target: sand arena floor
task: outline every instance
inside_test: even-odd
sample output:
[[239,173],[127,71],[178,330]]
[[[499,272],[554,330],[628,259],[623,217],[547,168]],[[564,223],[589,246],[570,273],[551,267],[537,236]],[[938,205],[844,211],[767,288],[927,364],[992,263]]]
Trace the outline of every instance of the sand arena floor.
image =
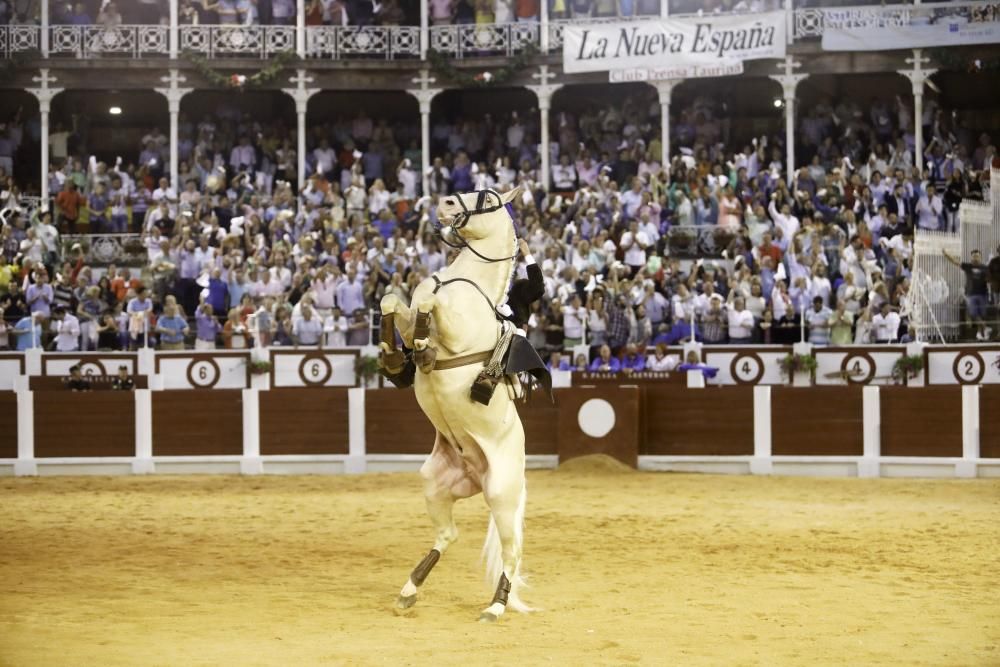
[[617,473],[585,465],[572,472],[530,472],[526,564],[533,583],[524,598],[546,609],[531,617],[510,613],[496,626],[474,622],[492,595],[482,584],[478,557],[486,523],[481,497],[458,504],[457,519],[462,535],[428,579],[411,614],[397,617],[391,606],[409,571],[431,546],[417,474],[322,477],[45,478],[0,480],[0,665],[628,665],[1000,665],[1000,483],[993,481],[828,480]]

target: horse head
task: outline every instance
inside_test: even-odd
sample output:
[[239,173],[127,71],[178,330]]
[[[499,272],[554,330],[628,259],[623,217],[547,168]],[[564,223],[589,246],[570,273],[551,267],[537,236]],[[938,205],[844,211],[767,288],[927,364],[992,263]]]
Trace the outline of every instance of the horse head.
[[522,193],[519,186],[501,195],[493,189],[443,196],[439,201],[437,211],[438,218],[445,227],[442,231],[442,236],[456,235],[465,241],[503,238],[510,231],[511,219],[505,208],[506,204],[512,201]]

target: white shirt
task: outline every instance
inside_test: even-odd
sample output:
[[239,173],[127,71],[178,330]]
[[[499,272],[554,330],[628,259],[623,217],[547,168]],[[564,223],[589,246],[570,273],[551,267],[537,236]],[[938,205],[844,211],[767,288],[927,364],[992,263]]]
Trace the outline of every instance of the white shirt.
[[876,314],[872,319],[872,329],[874,333],[874,337],[876,341],[889,341],[898,339],[898,329],[900,325],[900,316],[895,312],[890,311],[888,315],[883,317],[881,313]]
[[66,313],[62,321],[56,322],[53,325],[57,333],[56,340],[56,349],[59,351],[74,351],[79,349],[80,326],[79,321],[73,314]]
[[325,346],[335,348],[346,347],[346,333],[348,329],[348,322],[345,316],[335,317],[331,315],[325,319],[323,328],[325,336]]
[[655,354],[649,356],[647,360],[646,369],[652,371],[672,371],[678,366],[678,360],[676,356],[665,355],[662,359],[657,359]]
[[748,310],[744,310],[740,311],[731,306],[728,310],[728,329],[730,338],[751,338],[754,325],[754,318],[752,313]]
[[567,306],[562,309],[563,319],[564,334],[566,338],[575,339],[583,338],[584,325],[583,324],[586,317],[586,311],[582,306],[579,309]]
[[918,226],[923,229],[936,230],[939,228],[941,214],[943,210],[943,204],[941,199],[938,195],[934,195],[930,200],[925,194],[919,200],[916,207],[916,211],[918,216]]
[[621,247],[625,249],[625,263],[630,266],[634,267],[646,265],[646,252],[645,248],[651,245],[648,236],[641,230],[634,234],[630,231],[623,234],[620,241]]
[[328,275],[324,280],[314,280],[312,283],[312,289],[314,296],[314,302],[317,309],[326,310],[333,308],[335,301],[335,295],[337,282],[333,277]]

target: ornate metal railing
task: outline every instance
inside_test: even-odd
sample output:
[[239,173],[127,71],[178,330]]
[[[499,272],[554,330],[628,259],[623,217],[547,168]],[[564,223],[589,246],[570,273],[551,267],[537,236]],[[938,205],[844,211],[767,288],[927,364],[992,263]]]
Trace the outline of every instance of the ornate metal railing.
[[509,57],[523,51],[529,47],[539,47],[539,23],[502,23],[500,24],[479,24],[436,26],[430,28],[430,47],[439,52],[448,54],[456,58],[501,55]]
[[242,26],[220,25],[199,25],[179,27],[181,50],[194,52],[209,58],[228,57],[245,57],[265,59],[283,52],[294,51],[296,47],[296,29],[292,26]]
[[389,60],[420,57],[420,28],[415,26],[315,26],[306,29],[306,48],[307,56],[312,58],[347,59],[358,57],[375,57]]
[[50,55],[67,55],[78,58],[91,58],[107,56],[134,58],[168,55],[169,31],[166,26],[154,25],[124,25],[108,27],[97,25],[58,25],[50,27]]
[[0,30],[0,58],[11,58],[20,53],[35,51],[39,48],[39,40],[40,30],[39,26],[21,25],[1,25]]
[[85,235],[64,235],[60,236],[63,258],[76,257],[72,252],[73,245],[79,244],[84,254],[84,263],[91,266],[105,267],[112,264],[117,266],[140,267],[148,265],[148,254],[139,234],[87,234]]

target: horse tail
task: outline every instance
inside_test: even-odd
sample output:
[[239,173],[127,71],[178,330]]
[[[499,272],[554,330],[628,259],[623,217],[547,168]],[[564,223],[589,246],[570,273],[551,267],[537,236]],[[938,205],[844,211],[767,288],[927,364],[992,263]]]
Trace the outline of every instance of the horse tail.
[[[486,566],[486,583],[491,589],[495,587],[503,571],[502,547],[498,530],[491,512],[486,538],[482,550],[482,556]],[[516,570],[513,574],[511,582],[511,589],[508,597],[507,608],[524,613],[536,611],[521,600],[519,596],[520,589],[526,585],[520,571],[520,556]],[[526,486],[522,485],[514,521],[514,544],[515,552],[520,555],[523,550],[524,521],[526,501]]]

